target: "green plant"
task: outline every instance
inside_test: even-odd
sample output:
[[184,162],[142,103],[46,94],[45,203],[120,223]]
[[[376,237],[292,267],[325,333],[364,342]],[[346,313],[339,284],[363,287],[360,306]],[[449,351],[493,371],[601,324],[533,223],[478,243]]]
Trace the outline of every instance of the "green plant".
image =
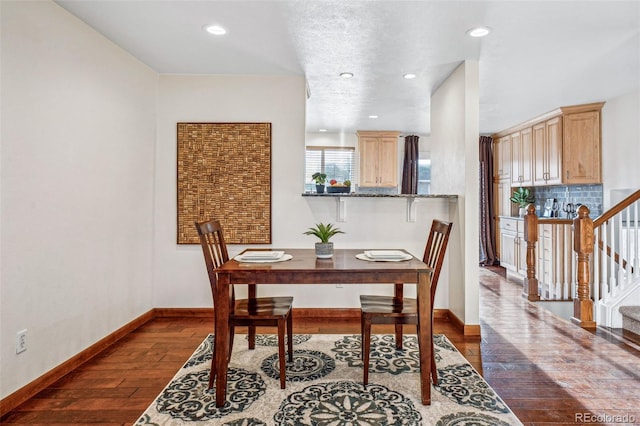
[[534,202],[535,200],[534,196],[530,192],[529,188],[520,187],[515,191],[514,191],[510,200],[512,202],[516,204],[521,208],[525,208],[529,204]]
[[337,234],[341,233],[343,234],[345,233],[338,228],[335,228],[332,224],[328,224],[318,223],[315,227],[309,228],[309,230],[303,233],[306,235],[313,235],[319,238],[322,243],[328,243],[330,238]]
[[312,179],[314,180],[317,185],[324,185],[326,181],[327,175],[323,173],[317,172],[312,175]]

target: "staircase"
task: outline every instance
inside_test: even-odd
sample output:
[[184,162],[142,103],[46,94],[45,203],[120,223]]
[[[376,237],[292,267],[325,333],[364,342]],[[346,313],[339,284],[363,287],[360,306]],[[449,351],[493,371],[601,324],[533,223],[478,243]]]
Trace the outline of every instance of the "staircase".
[[[537,218],[534,205],[529,205],[524,221],[524,236],[527,252],[527,275],[524,281],[524,294],[530,301],[549,300],[567,300],[567,293],[573,301],[573,322],[585,328],[605,327],[626,329],[625,333],[640,337],[640,189],[594,220],[590,219],[588,206],[581,206],[575,219],[569,223]],[[544,263],[539,261],[538,253],[545,253],[544,240],[537,235],[552,232],[567,237],[554,240],[560,241],[557,246],[552,248],[553,266],[548,272]]]
[[622,322],[623,334],[628,338],[636,343],[640,343],[640,306],[622,306],[619,310],[622,315]]

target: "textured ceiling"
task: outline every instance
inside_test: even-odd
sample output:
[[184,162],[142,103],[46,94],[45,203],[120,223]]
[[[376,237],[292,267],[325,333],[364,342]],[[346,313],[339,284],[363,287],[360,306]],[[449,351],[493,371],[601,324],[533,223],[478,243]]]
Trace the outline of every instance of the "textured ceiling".
[[[403,132],[430,133],[430,95],[463,60],[478,60],[480,68],[480,129],[482,133],[492,133],[560,106],[604,100],[640,89],[640,1],[495,1],[252,1],[56,0],[57,3],[158,72],[176,74],[297,74],[306,76],[311,97],[307,101],[307,132],[325,128],[333,132],[364,130],[398,130]],[[469,38],[464,31],[476,25],[490,26],[494,31],[483,39]],[[203,25],[217,23],[229,29],[225,37],[214,37],[203,31]],[[348,80],[337,77],[343,71],[353,72],[355,77]],[[410,72],[418,75],[414,80],[404,80],[401,75]],[[379,115],[378,119],[367,118],[373,114]]]

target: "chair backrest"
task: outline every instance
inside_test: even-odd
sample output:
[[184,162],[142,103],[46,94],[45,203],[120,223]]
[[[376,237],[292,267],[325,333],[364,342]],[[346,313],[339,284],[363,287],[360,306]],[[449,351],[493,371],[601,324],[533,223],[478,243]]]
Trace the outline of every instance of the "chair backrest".
[[222,228],[218,220],[204,221],[206,222],[195,223],[203,252],[211,286],[212,292],[216,291],[217,276],[214,270],[229,260],[228,253],[223,235]]
[[446,251],[450,234],[452,227],[452,223],[441,221],[434,218],[431,228],[428,239],[423,258],[423,262],[430,266],[433,270],[431,278],[431,292],[432,302],[434,297]]

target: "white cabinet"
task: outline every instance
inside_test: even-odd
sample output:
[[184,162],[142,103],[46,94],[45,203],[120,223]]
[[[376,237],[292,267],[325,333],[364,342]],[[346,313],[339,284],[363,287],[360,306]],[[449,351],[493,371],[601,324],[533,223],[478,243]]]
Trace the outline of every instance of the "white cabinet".
[[524,221],[518,218],[504,217],[500,217],[500,264],[509,271],[516,273],[518,278],[524,278],[527,273],[527,265],[526,261],[527,253],[527,244],[524,235]]
[[518,230],[524,225],[522,221],[514,218],[500,217],[500,265],[509,271],[516,272],[520,269],[519,265],[520,259],[519,241],[522,237],[522,231]]

